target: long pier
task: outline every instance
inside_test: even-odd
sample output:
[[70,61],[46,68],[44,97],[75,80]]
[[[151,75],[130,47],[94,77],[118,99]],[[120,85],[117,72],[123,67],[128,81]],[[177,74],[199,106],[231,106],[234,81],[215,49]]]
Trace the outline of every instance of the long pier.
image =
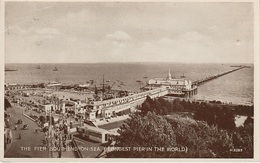
[[192,85],[199,85],[209,81],[225,75],[239,70],[245,68],[247,68],[247,66],[239,66],[241,67],[228,71],[218,74],[213,75],[202,79],[197,80],[192,82]]

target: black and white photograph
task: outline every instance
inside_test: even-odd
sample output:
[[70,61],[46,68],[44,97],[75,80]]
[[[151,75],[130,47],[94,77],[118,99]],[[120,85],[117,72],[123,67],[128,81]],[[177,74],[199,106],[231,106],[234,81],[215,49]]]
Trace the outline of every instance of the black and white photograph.
[[229,159],[252,161],[259,157],[256,150],[259,136],[256,126],[259,121],[259,54],[256,46],[260,39],[256,32],[259,2],[255,1],[188,1],[184,2],[166,1],[77,1],[7,1],[2,1],[3,31],[3,73],[1,77],[3,105],[3,133],[1,134],[3,159],[37,158],[44,159],[57,159],[68,158],[80,160],[86,158],[107,160],[116,158],[157,159]]

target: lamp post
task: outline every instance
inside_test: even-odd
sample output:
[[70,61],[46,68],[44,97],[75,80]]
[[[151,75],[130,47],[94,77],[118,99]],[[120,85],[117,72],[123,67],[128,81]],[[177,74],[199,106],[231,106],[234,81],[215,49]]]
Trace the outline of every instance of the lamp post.
[[[50,150],[52,147],[52,142],[53,144],[52,139],[53,141],[52,132],[52,107],[49,112],[49,122],[48,137],[48,143],[49,153],[49,157],[53,158],[51,157],[53,157],[53,153],[52,150]],[[52,104],[54,104],[53,109],[54,110],[56,110],[57,104],[57,99],[55,94],[52,98]]]
[[52,147],[52,115],[50,110],[49,115],[49,126],[48,135],[48,139],[49,153],[49,157],[53,158],[53,154],[52,150],[50,150]]

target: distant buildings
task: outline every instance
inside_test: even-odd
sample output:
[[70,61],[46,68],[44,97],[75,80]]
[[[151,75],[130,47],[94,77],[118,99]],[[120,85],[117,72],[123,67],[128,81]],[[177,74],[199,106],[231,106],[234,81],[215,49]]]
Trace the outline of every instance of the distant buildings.
[[33,87],[33,85],[27,85],[13,84],[6,84],[4,85],[5,91],[10,90],[15,90],[28,89]]

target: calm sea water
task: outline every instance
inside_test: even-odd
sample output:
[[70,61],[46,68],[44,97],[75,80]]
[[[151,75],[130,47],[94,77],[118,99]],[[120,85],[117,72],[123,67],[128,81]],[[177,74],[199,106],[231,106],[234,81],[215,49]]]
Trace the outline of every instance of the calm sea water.
[[[6,68],[17,69],[19,71],[5,72],[5,83],[27,84],[38,83],[46,83],[58,80],[59,81],[65,84],[83,84],[93,79],[97,86],[102,84],[103,75],[104,75],[106,83],[112,85],[114,82],[113,89],[120,89],[136,91],[140,88],[140,84],[135,81],[139,80],[145,83],[151,78],[160,77],[166,77],[170,68],[172,76],[179,77],[183,74],[189,79],[193,81],[215,74],[234,69],[236,69],[228,64],[192,64],[170,63],[101,63],[91,64],[87,64],[6,64]],[[197,99],[214,100],[219,100],[223,102],[230,102],[238,104],[249,104],[253,101],[254,83],[253,84],[254,74],[253,65],[250,64],[251,68],[245,68],[211,81],[199,86],[198,93],[199,94],[193,97]],[[58,71],[53,71],[55,65],[58,69]],[[40,65],[41,69],[35,68]],[[121,85],[122,82],[125,85]]]

